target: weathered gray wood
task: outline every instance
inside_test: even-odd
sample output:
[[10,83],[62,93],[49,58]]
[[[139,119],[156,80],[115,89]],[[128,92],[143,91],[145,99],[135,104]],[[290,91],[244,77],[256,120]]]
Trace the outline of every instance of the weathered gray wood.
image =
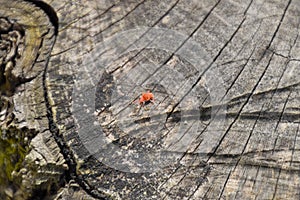
[[[49,63],[27,58],[28,62],[35,63],[29,74],[41,71],[41,75],[19,86],[18,90],[27,92],[13,93],[14,107],[18,110],[22,108],[25,112],[17,112],[20,124],[39,131],[37,137],[50,137],[56,147],[52,154],[41,153],[45,156],[57,155],[61,157],[58,171],[64,169],[63,179],[70,183],[60,185],[61,189],[56,194],[57,199],[84,197],[88,198],[127,199],[299,199],[299,107],[300,103],[299,94],[299,46],[300,2],[295,0],[284,1],[254,0],[241,1],[227,0],[182,1],[178,0],[120,1],[95,0],[91,1],[62,1],[46,0],[45,3],[52,7],[58,18],[59,25],[57,34],[37,36],[46,38],[40,48],[45,49],[45,59],[49,58]],[[136,101],[140,94],[150,88],[155,96],[155,102],[140,109]],[[30,8],[37,7],[48,19],[46,27],[53,32],[55,28],[54,15],[26,1]],[[94,136],[93,124],[87,116],[94,114],[103,130]],[[101,137],[106,137],[114,148],[102,146]],[[140,35],[137,29],[143,27],[151,27],[150,31]],[[133,151],[137,157],[126,154],[116,155],[116,149],[118,153]],[[79,130],[87,125],[85,139]],[[120,54],[125,46],[129,44],[129,52]],[[107,66],[100,66],[104,58],[110,62]],[[78,95],[85,84],[89,90],[81,92],[83,96]],[[104,43],[110,36],[116,36],[112,41]],[[94,85],[89,81],[95,76],[97,80]],[[107,71],[97,77],[103,68]],[[73,193],[74,188],[80,188],[79,192]],[[130,29],[124,36],[119,34]],[[40,94],[44,94],[38,98],[31,98]],[[216,101],[214,96],[223,97]],[[85,98],[88,93],[93,98]],[[205,62],[196,64],[199,59]],[[136,160],[142,163],[135,165]],[[145,48],[138,48],[145,44]]]

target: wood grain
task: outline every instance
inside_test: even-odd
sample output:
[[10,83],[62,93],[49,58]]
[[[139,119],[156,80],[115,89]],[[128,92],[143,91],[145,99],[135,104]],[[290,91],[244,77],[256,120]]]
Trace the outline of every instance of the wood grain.
[[[299,121],[300,117],[299,80],[299,28],[300,2],[295,0],[283,1],[259,0],[214,0],[192,1],[172,0],[108,1],[102,0],[84,1],[67,1],[45,0],[58,17],[58,28],[53,49],[44,44],[40,46],[50,49],[49,62],[43,64],[42,88],[44,92],[43,101],[30,100],[39,105],[44,105],[42,111],[32,108],[38,116],[46,112],[48,127],[68,167],[64,177],[67,182],[75,182],[90,198],[101,199],[299,199]],[[103,129],[98,135],[105,138],[121,152],[141,152],[144,157],[117,156],[115,152],[107,147],[96,148],[99,138],[92,133],[93,129],[87,130],[85,141],[79,133],[80,127],[92,123],[87,116],[85,105],[91,106],[90,111]],[[155,97],[155,103],[141,108],[135,102],[146,90],[151,90]],[[57,195],[58,199],[73,197],[67,192],[72,187],[68,183]],[[134,31],[146,26],[150,30],[138,36]],[[79,86],[83,86],[82,97],[74,95],[74,91],[81,91]],[[31,62],[38,66],[38,60],[25,56]],[[75,106],[77,100],[82,103],[82,110]],[[155,156],[158,151],[163,153],[164,158]],[[109,158],[116,166],[108,165]],[[145,166],[149,167],[147,172],[142,172]],[[135,159],[142,163],[137,167]],[[108,62],[102,67],[103,59]],[[104,42],[113,37],[112,42]],[[199,59],[204,62],[196,64]]]

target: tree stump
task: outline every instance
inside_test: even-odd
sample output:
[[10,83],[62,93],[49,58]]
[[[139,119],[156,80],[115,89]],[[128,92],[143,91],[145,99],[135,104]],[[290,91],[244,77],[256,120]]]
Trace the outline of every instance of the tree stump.
[[[2,122],[6,126],[25,127],[36,132],[29,143],[31,149],[25,159],[24,170],[35,163],[31,170],[31,174],[39,168],[38,174],[27,179],[35,181],[26,198],[32,197],[41,186],[45,196],[55,199],[226,199],[299,199],[299,132],[300,112],[299,85],[300,59],[299,46],[300,2],[294,0],[284,1],[254,0],[240,1],[226,0],[182,1],[178,0],[126,1],[83,0],[73,1],[26,1],[18,0],[13,3],[1,0],[0,12],[2,40],[13,31],[19,32],[20,38],[9,40],[11,45],[1,61],[1,100],[9,102],[11,109],[6,109]],[[138,102],[141,95],[150,90],[154,95],[154,102],[141,106]],[[25,191],[14,189],[11,198]]]

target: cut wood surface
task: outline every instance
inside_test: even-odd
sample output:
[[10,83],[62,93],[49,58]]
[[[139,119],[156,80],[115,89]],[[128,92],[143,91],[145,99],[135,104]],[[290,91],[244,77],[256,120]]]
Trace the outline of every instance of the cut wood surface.
[[[83,0],[71,1],[64,0],[26,1],[19,0],[11,4],[4,0],[0,0],[5,6],[0,8],[2,18],[19,24],[25,32],[20,55],[13,58],[13,70],[9,70],[7,58],[2,60],[1,77],[6,77],[4,84],[11,85],[8,75],[19,81],[7,95],[1,88],[2,99],[8,99],[14,109],[7,110],[5,116],[12,116],[4,122],[36,130],[37,134],[31,142],[33,149],[28,157],[34,160],[37,156],[34,150],[41,155],[39,159],[55,166],[45,173],[44,182],[48,184],[45,177],[58,175],[63,179],[52,198],[59,199],[200,199],[300,199],[300,129],[300,83],[300,0],[276,0],[191,0],[148,0],[130,1]],[[150,90],[154,96],[154,102],[139,106],[140,95]],[[9,7],[25,12],[19,15]]]

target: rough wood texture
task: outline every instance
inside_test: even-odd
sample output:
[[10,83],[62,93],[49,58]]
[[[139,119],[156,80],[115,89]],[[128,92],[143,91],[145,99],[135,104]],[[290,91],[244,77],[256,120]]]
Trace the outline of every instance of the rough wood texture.
[[[30,149],[22,164],[21,169],[11,172],[15,182],[21,179],[18,189],[9,184],[6,188],[1,188],[1,199],[4,191],[7,196],[6,199],[30,199],[37,195],[36,191],[41,191],[40,196],[43,197],[43,192],[56,187],[68,166],[64,164],[65,162],[64,158],[55,139],[49,129],[49,120],[47,116],[47,110],[44,93],[45,71],[55,39],[57,30],[57,26],[52,23],[48,15],[38,5],[25,1],[11,1],[1,0],[0,16],[1,20],[1,76],[0,80],[1,84],[1,133],[5,132],[6,127],[15,126],[21,130],[26,128],[36,133],[34,138],[29,135],[25,135],[30,144]],[[6,167],[4,165],[1,171],[4,172]],[[22,140],[21,135],[17,136]]]
[[[70,1],[44,0],[45,4],[34,4],[24,1],[17,1],[29,5],[30,9],[37,7],[46,17],[48,30],[43,35],[42,24],[40,32],[33,36],[38,40],[25,39],[25,51],[40,52],[36,54],[21,55],[20,63],[26,63],[26,70],[13,72],[14,76],[28,78],[19,84],[9,97],[14,99],[14,106],[17,111],[9,111],[19,118],[14,123],[39,131],[38,137],[49,138],[55,146],[49,151],[39,152],[45,156],[59,156],[57,172],[65,170],[64,179],[68,182],[56,195],[57,199],[73,198],[108,199],[300,199],[299,144],[300,100],[299,96],[300,48],[299,36],[300,14],[300,1],[294,0],[285,1],[257,0],[204,0],[199,1],[167,0],[124,1],[86,0]],[[140,108],[136,102],[140,94],[152,89],[156,103]],[[1,16],[14,19],[22,25],[21,18],[1,7]],[[57,28],[54,15],[57,15],[59,25]],[[34,46],[39,46],[40,50],[30,50]],[[36,42],[31,45],[26,44],[27,40]],[[25,23],[24,30],[32,30]],[[40,62],[37,55],[44,55]]]

